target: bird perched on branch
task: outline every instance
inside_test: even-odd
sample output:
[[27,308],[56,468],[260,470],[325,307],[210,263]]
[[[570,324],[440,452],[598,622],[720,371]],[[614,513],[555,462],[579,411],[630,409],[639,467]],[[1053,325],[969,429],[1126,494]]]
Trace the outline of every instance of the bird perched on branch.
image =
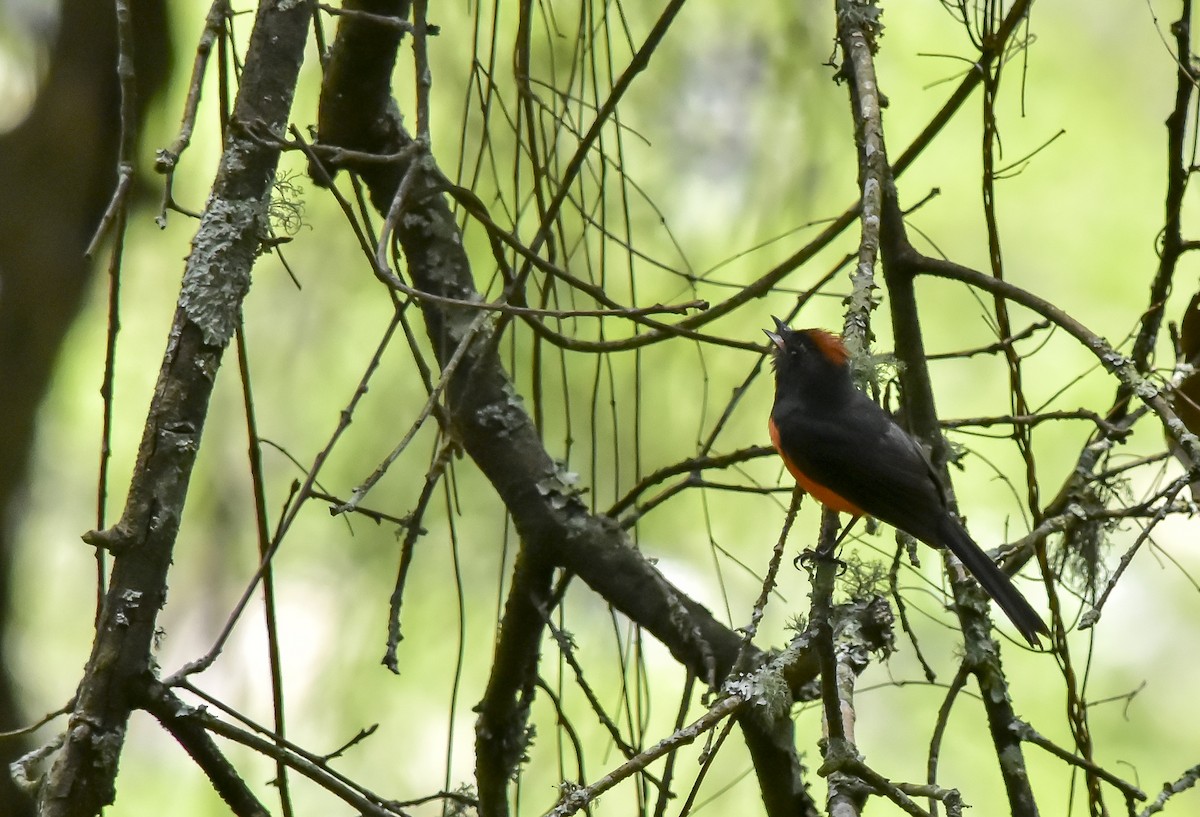
[[769,425],[772,443],[801,488],[835,512],[877,518],[934,547],[950,549],[1032,646],[1039,646],[1038,634],[1049,634],[1046,625],[1001,569],[978,547],[949,508],[946,494],[921,446],[852,382],[847,350],[838,336],[820,329],[792,330],[775,317],[776,329],[765,332],[774,346],[776,394]]

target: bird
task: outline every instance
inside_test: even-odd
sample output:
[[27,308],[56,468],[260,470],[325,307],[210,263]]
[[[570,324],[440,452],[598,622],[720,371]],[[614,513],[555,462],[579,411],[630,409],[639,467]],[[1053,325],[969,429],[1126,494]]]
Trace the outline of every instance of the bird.
[[851,515],[850,525],[860,516],[874,517],[933,547],[949,549],[1002,610],[1032,647],[1040,647],[1039,634],[1050,635],[1044,621],[990,557],[978,546],[949,507],[947,494],[922,446],[853,383],[848,352],[840,336],[819,328],[793,330],[777,317],[774,330],[764,330],[772,344],[776,391],[768,427],[772,443],[798,485],[830,510]]
[[[1194,371],[1181,381],[1169,395],[1169,400],[1173,410],[1188,431],[1194,434],[1200,434],[1200,371]],[[1180,347],[1184,360],[1193,366],[1200,365],[1200,293],[1196,293],[1191,299],[1184,313],[1180,328]],[[1178,459],[1185,468],[1191,470],[1193,465],[1191,458],[1172,436],[1163,428],[1170,452]],[[1195,503],[1200,503],[1200,477],[1190,483],[1190,492]]]

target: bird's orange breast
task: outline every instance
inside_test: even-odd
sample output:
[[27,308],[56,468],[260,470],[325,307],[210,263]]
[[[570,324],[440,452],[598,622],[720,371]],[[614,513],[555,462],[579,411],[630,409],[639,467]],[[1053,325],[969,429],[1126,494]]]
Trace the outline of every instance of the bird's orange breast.
[[801,488],[831,510],[840,513],[845,513],[857,516],[869,515],[855,504],[833,491],[808,477],[798,466],[782,445],[779,430],[772,417],[769,421],[769,432],[773,445],[780,455],[786,467]]

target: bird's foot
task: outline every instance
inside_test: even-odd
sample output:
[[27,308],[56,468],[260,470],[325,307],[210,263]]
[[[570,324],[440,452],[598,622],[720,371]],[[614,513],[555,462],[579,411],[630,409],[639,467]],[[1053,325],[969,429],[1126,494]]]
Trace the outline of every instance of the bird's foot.
[[801,552],[795,557],[793,564],[795,569],[802,569],[809,573],[819,564],[823,563],[836,565],[838,569],[838,575],[844,573],[848,566],[846,562],[839,559],[829,552],[819,548],[817,549],[807,549]]

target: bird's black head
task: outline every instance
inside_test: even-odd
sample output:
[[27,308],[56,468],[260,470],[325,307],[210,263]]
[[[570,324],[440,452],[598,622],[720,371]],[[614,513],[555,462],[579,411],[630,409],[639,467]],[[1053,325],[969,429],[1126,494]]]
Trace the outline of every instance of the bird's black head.
[[816,387],[843,380],[849,383],[848,351],[838,336],[825,330],[813,328],[793,331],[779,319],[772,317],[776,324],[776,331],[764,330],[774,347],[773,363],[778,387],[803,388],[807,386]]

